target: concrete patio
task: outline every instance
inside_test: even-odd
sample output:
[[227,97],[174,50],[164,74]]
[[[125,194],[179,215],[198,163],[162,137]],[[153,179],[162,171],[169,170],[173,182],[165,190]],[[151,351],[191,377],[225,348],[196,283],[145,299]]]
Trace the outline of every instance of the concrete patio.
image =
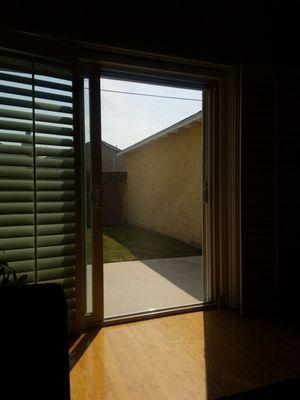
[[135,313],[146,311],[199,303],[203,300],[202,289],[202,256],[190,256],[188,257],[166,258],[149,260],[108,263],[104,264],[104,313],[105,317]]

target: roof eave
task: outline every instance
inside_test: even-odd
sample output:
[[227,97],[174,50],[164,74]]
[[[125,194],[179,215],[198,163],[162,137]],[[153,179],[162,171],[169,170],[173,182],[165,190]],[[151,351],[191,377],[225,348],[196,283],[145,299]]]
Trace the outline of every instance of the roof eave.
[[202,109],[201,111],[194,114],[162,130],[157,133],[152,135],[147,138],[142,140],[127,148],[119,152],[118,151],[117,157],[138,149],[152,142],[154,142],[166,136],[171,133],[174,133],[180,129],[188,126],[194,122],[203,120],[202,119]]

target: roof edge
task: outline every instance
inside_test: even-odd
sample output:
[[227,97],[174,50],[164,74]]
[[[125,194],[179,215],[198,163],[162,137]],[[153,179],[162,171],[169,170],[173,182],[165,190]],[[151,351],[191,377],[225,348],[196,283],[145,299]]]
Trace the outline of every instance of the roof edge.
[[115,146],[110,144],[111,143],[106,142],[103,140],[101,140],[102,144],[103,144],[112,149],[118,151],[116,152],[120,152],[123,151],[119,148]]
[[194,122],[198,120],[202,120],[202,110],[196,113],[189,116],[189,117],[185,118],[170,126],[144,139],[118,152],[117,157],[118,157],[132,151],[144,146],[151,142],[167,135],[173,131],[187,126]]

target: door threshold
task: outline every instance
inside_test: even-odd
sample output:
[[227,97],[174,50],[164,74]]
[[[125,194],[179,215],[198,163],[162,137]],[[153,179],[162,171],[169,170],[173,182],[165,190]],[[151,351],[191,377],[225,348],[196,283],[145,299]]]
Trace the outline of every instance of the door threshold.
[[216,308],[218,306],[214,303],[201,303],[199,304],[175,307],[160,310],[140,312],[141,313],[128,314],[119,316],[111,317],[106,317],[101,324],[102,327],[106,327],[115,325],[141,321],[146,320],[163,317],[187,313],[202,311]]

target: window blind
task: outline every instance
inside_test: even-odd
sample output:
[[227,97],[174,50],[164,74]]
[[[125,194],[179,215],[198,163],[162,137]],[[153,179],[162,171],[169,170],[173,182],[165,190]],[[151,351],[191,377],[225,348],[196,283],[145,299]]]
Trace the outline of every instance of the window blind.
[[55,282],[62,284],[67,298],[69,317],[74,319],[76,312],[75,289],[75,204],[73,106],[72,70],[42,63],[23,60],[11,57],[0,57],[0,259],[7,261],[12,268],[16,269],[19,275],[28,274],[28,283]]

